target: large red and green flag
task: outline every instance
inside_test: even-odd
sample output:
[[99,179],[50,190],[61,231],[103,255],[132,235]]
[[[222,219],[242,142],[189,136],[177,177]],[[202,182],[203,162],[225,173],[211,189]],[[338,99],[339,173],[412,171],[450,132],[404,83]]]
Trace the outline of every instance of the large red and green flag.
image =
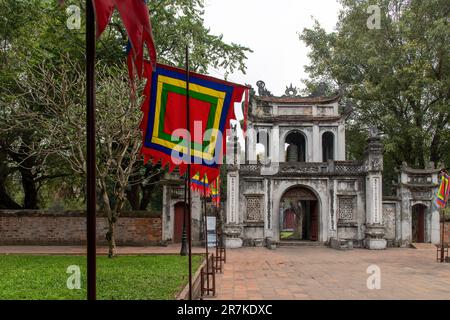
[[450,188],[449,180],[450,181],[448,174],[444,172],[442,172],[440,176],[440,183],[437,194],[436,201],[437,205],[443,208],[445,208],[447,202],[449,198]]
[[219,174],[219,169],[226,151],[226,139],[229,134],[231,119],[235,119],[234,104],[242,101],[243,95],[248,87],[192,72],[189,73],[189,93],[190,99],[189,128],[187,122],[187,75],[185,70],[176,68],[161,64],[157,64],[156,69],[146,71],[146,76],[151,77],[144,92],[146,97],[142,109],[144,115],[141,127],[143,131],[143,141],[142,152],[145,162],[151,159],[154,163],[161,161],[163,166],[168,165],[171,172],[177,166],[181,176],[185,173],[189,162],[191,166],[190,178],[198,173],[200,178],[206,175],[207,181],[214,181]]

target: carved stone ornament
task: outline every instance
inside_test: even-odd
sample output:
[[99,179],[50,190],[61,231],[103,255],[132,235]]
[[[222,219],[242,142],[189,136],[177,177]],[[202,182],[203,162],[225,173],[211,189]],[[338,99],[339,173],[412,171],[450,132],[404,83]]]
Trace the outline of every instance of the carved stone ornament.
[[294,88],[291,82],[290,86],[287,86],[285,92],[285,96],[289,97],[293,97],[297,96],[298,91],[297,90],[295,87]]
[[258,95],[262,97],[271,97],[273,96],[271,92],[266,89],[265,81],[259,80],[256,84],[258,88]]

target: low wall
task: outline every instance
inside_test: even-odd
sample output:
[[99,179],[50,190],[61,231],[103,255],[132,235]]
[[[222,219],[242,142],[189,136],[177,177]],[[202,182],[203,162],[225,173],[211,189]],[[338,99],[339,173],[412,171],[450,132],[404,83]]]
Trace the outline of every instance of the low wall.
[[[86,217],[85,212],[81,211],[50,212],[46,211],[30,211],[20,210],[16,211],[8,210],[0,210],[0,245],[82,245],[86,243]],[[116,226],[116,245],[153,245],[160,244],[162,239],[162,232],[161,217],[160,213],[138,212],[124,212],[118,219]],[[97,240],[99,245],[103,245],[108,244],[105,237],[107,230],[107,222],[105,217],[98,213],[96,229],[97,229]]]

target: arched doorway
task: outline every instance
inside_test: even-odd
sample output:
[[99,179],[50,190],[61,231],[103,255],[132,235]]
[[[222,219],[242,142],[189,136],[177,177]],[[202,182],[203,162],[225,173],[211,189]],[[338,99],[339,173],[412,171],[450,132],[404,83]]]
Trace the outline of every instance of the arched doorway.
[[[182,239],[183,226],[184,222],[184,206],[185,208],[184,202],[179,202],[174,205],[174,216],[173,237],[173,242],[176,243],[180,243]],[[186,231],[188,227],[186,224]]]
[[286,137],[285,141],[286,157],[285,162],[306,162],[306,138],[301,132],[295,131],[290,133]]
[[314,193],[305,187],[298,186],[288,189],[282,196],[280,203],[280,240],[301,240],[318,241],[319,235],[319,227],[318,200]]
[[412,242],[415,243],[424,243],[425,241],[425,218],[426,206],[422,204],[417,204],[412,207],[412,221],[411,225],[412,229]]
[[323,162],[327,162],[329,160],[334,160],[334,134],[331,132],[325,132],[322,136],[322,156]]

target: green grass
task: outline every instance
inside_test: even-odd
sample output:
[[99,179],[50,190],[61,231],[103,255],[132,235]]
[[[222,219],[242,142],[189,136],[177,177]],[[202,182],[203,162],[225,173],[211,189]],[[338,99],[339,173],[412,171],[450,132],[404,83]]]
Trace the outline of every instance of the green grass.
[[[97,298],[110,300],[114,299],[129,300],[159,300],[174,299],[176,294],[186,285],[188,277],[188,258],[175,255],[154,255],[150,256],[122,256],[111,259],[103,256],[97,258]],[[73,300],[86,299],[86,256],[42,256],[20,255],[0,255],[0,300],[11,299],[44,300],[53,300],[68,299]],[[65,272],[70,265],[79,265],[81,272],[81,290],[71,290],[67,288],[67,279],[71,274]],[[192,259],[193,263],[193,270],[197,270],[201,262],[201,256],[194,255]]]
[[294,232],[290,231],[281,231],[280,234],[280,238],[283,240],[291,238],[293,236]]

